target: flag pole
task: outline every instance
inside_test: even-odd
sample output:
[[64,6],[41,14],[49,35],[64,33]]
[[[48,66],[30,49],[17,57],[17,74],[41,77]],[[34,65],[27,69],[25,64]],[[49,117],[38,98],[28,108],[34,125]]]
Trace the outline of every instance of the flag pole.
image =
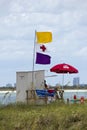
[[35,63],[35,50],[36,38],[36,29],[35,32],[34,42],[33,55],[33,59],[32,72],[32,89],[34,89],[34,71],[35,65],[34,67]]

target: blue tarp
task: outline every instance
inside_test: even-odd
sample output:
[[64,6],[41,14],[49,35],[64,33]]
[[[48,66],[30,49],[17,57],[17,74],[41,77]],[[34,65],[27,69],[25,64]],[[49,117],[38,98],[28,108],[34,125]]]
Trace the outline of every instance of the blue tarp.
[[36,90],[37,95],[40,97],[44,97],[49,96],[53,97],[55,95],[55,91],[51,92],[51,93],[47,90]]

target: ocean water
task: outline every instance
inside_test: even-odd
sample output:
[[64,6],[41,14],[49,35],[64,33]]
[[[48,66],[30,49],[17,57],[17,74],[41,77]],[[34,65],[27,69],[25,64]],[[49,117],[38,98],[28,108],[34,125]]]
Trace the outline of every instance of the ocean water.
[[11,103],[15,103],[16,101],[16,91],[0,91],[0,104],[6,104],[4,105]]
[[[81,99],[81,97],[84,97],[84,99],[87,99],[87,90],[64,90],[64,99],[66,103],[68,98],[71,102],[71,103],[75,102],[73,101],[74,99],[74,95],[76,95],[77,99]],[[79,102],[78,101],[78,103],[79,103]]]
[[[16,101],[16,91],[0,91],[0,104],[6,104],[4,105],[11,103],[15,103]],[[72,100],[73,100],[74,95],[76,95],[79,100],[82,96],[86,99],[87,99],[87,90],[64,90],[64,92],[63,96],[66,103],[67,99]]]

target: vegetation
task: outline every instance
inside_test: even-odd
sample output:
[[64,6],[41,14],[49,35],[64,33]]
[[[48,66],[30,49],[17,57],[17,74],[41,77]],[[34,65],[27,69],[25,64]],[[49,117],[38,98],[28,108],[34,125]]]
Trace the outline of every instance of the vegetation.
[[16,87],[0,87],[0,91],[12,91],[16,90]]
[[87,130],[87,110],[87,104],[66,104],[61,101],[57,101],[50,104],[44,105],[28,105],[20,103],[21,104],[10,104],[6,106],[0,106],[0,130]]

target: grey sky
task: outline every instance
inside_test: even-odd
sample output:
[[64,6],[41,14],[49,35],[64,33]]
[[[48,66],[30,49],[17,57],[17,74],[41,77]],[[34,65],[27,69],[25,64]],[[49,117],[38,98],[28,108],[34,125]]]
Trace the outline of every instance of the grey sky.
[[[72,82],[73,77],[79,76],[80,78],[80,82],[83,83],[87,83],[87,70],[86,72],[87,66],[87,13],[87,0],[54,0],[56,1],[50,0],[43,0],[45,1],[38,0],[32,1],[34,0],[0,0],[0,86],[4,85],[7,83],[12,83],[12,84],[16,82],[16,71],[32,70],[32,69],[33,47],[34,43],[35,30],[40,31],[51,31],[53,35],[53,40],[49,47],[50,51],[50,54],[52,58],[51,64],[46,66],[36,65],[35,64],[35,69],[43,69],[48,70],[54,65],[60,63],[64,63],[62,62],[68,63],[74,66],[79,70],[79,74],[75,75],[71,75],[65,76],[65,83],[69,81],[69,80]],[[48,83],[55,84],[62,81],[59,74],[58,77],[54,78],[48,79]],[[49,73],[50,75],[53,73]],[[47,74],[45,75],[48,75],[48,71]]]

